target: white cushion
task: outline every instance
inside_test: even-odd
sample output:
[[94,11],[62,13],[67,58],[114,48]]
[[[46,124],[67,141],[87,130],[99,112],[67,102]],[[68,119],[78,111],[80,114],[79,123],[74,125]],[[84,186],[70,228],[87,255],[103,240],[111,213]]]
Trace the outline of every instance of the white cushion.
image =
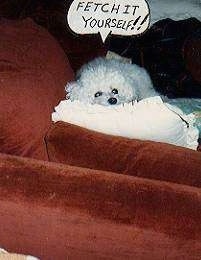
[[59,105],[55,107],[55,111],[52,115],[52,119],[54,122],[63,121],[89,129],[107,134],[135,139],[149,140],[168,143],[193,149],[196,149],[198,145],[198,129],[193,126],[194,119],[194,115],[184,115],[182,111],[172,106],[165,104],[159,96],[149,98],[136,102],[132,105],[131,103],[117,106],[110,106],[92,105],[81,103],[78,101],[73,101],[67,100],[61,101]]

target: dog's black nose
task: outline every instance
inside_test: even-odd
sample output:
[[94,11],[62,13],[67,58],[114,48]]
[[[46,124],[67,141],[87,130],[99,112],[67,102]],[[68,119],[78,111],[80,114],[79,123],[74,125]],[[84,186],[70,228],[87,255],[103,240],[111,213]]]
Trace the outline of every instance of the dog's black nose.
[[117,103],[117,99],[115,98],[109,98],[108,101],[111,105],[113,105]]

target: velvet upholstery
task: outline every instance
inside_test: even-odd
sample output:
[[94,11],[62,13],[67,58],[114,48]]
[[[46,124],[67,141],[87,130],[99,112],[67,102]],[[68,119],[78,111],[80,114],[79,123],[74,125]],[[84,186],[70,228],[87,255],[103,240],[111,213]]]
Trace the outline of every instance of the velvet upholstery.
[[27,254],[31,254],[42,259],[148,259],[160,260],[165,259],[200,259],[201,253],[201,194],[200,189],[192,186],[175,184],[167,182],[147,179],[108,172],[87,169],[59,164],[44,162],[31,159],[0,154],[0,199],[1,203],[0,212],[0,241],[2,246],[10,251]]
[[112,171],[124,174],[167,181],[201,187],[201,153],[189,149],[166,144],[148,141],[134,140],[118,137],[110,136],[73,125],[62,122],[57,122],[59,123],[53,124],[46,137],[46,142],[50,161],[57,162],[100,170]]
[[54,107],[64,96],[64,86],[68,80],[73,79],[73,72],[63,51],[55,39],[44,29],[34,23],[31,19],[27,19],[20,21],[12,21],[1,19],[0,24],[1,43],[0,46],[0,152],[42,159],[46,160],[47,156],[44,137],[51,123],[51,113]]

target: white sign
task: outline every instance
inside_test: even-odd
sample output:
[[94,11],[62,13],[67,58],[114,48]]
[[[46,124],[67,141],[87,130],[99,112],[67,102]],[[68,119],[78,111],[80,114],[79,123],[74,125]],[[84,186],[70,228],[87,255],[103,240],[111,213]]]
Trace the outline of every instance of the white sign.
[[137,35],[142,33],[148,29],[150,21],[150,12],[148,4],[145,0],[80,0],[74,0],[71,5],[69,9],[67,17],[68,23],[72,31],[78,34],[93,34],[99,32],[103,41],[104,42],[107,37],[110,33],[118,35]]

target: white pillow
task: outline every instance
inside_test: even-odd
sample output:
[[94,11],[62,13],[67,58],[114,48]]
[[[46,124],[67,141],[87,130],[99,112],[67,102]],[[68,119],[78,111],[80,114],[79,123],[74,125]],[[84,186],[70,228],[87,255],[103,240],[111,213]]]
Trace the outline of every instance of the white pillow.
[[196,149],[198,145],[198,129],[193,126],[194,119],[194,115],[185,115],[179,110],[172,106],[164,104],[161,98],[158,96],[145,99],[135,103],[132,105],[131,103],[122,105],[112,106],[106,106],[85,104],[78,101],[73,102],[69,100],[61,101],[59,105],[55,107],[55,111],[52,115],[52,119],[54,122],[63,121],[89,129],[107,134],[135,139],[149,140],[168,143],[193,149]]

